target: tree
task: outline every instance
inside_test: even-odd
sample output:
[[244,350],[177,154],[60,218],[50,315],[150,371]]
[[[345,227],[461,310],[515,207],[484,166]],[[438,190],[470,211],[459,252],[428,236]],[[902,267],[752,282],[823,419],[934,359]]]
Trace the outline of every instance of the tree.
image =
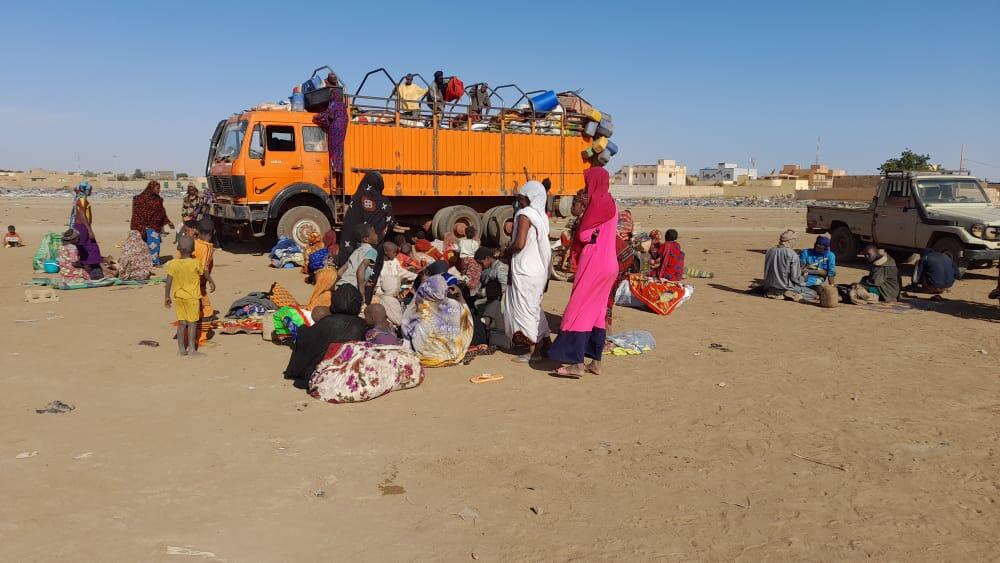
[[141,169],[137,168],[134,172],[131,179],[136,180],[143,179],[146,177],[145,176]]
[[909,148],[906,148],[901,154],[899,158],[891,158],[885,161],[878,169],[883,173],[895,171],[931,171],[936,170],[936,166],[930,163],[930,154],[921,155],[914,152]]

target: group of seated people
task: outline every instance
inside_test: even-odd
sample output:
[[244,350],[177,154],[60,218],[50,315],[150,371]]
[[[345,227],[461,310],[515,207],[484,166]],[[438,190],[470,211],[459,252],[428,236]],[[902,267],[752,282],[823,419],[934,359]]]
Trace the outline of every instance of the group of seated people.
[[924,249],[913,262],[914,270],[910,286],[902,287],[899,267],[894,259],[885,250],[869,243],[863,250],[863,255],[869,265],[869,272],[854,284],[835,284],[836,273],[836,256],[830,249],[830,238],[824,235],[817,236],[813,247],[797,252],[791,246],[797,235],[790,229],[781,233],[778,244],[765,253],[763,292],[768,298],[779,299],[817,301],[824,285],[835,287],[843,301],[858,304],[885,302],[891,303],[898,300],[902,290],[915,293],[928,293],[938,300],[961,276],[952,258],[931,249]]
[[[299,329],[285,376],[303,387],[313,378],[330,345],[338,343],[370,343],[369,349],[379,348],[379,354],[400,360],[415,357],[423,367],[449,366],[462,362],[471,351],[491,351],[498,347],[509,347],[499,302],[508,281],[509,271],[498,250],[481,246],[472,227],[460,225],[442,240],[430,241],[424,231],[417,231],[410,237],[396,235],[381,243],[381,252],[377,252],[378,235],[370,225],[361,224],[354,236],[360,242],[342,265],[335,266],[339,250],[333,231],[322,237],[312,237],[314,244],[307,248],[306,272],[315,286],[306,309],[311,311],[313,325]],[[359,346],[353,354],[365,354]]]

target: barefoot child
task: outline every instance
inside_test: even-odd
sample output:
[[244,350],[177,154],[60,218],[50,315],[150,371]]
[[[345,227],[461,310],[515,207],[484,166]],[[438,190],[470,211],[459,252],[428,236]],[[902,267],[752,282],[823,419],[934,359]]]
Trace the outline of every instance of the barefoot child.
[[178,322],[177,337],[179,355],[184,356],[200,355],[196,350],[198,323],[201,317],[200,303],[201,293],[201,279],[204,275],[210,287],[214,290],[214,282],[209,274],[204,271],[199,261],[191,256],[194,250],[194,240],[183,236],[178,244],[178,251],[180,258],[172,260],[166,266],[167,277],[165,287],[165,306],[169,308],[174,305]]

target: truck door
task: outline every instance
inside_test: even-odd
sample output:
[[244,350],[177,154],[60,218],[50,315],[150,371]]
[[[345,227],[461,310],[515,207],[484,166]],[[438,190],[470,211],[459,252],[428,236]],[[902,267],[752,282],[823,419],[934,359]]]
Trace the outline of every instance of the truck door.
[[915,204],[912,188],[912,180],[904,178],[889,178],[884,181],[883,189],[880,189],[873,219],[873,238],[877,244],[907,248],[913,248],[915,243],[916,230],[920,220]]
[[294,125],[288,124],[270,124],[258,123],[252,131],[246,170],[248,195],[251,199],[262,200],[270,199],[283,187],[302,180],[303,170],[299,138]]
[[308,125],[302,125],[303,163],[303,181],[319,187],[325,191],[330,192],[329,177],[329,158],[327,148],[327,133],[318,126]]

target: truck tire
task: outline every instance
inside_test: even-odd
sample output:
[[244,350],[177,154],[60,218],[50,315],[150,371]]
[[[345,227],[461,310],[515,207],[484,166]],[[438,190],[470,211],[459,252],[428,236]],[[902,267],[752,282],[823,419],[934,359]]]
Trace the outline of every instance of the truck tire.
[[493,220],[494,215],[501,210],[503,206],[499,206],[488,209],[482,216],[483,233],[481,238],[483,246],[496,247],[497,233],[496,223]]
[[428,231],[428,235],[432,240],[443,238],[438,234],[439,230],[438,227],[443,218],[447,215],[451,213],[452,206],[448,206],[438,210],[435,214],[431,222],[430,230]]
[[514,211],[512,206],[500,206],[489,211],[490,216],[485,227],[485,231],[491,245],[501,250],[510,244],[511,236],[503,227],[509,223],[512,227],[513,223]]
[[933,250],[949,257],[959,270],[960,273],[963,277],[967,268],[967,263],[962,257],[963,245],[958,239],[951,236],[942,236],[935,241],[931,247]]
[[276,233],[278,237],[288,237],[295,241],[299,246],[304,248],[308,246],[308,234],[314,231],[322,235],[330,230],[331,226],[328,218],[323,212],[313,207],[305,206],[296,206],[285,211],[281,216],[278,223]]
[[441,215],[434,228],[436,237],[443,240],[446,233],[453,232],[457,224],[462,223],[475,228],[478,236],[483,232],[482,223],[479,213],[467,206],[460,205],[447,208],[447,212]]
[[838,263],[846,263],[856,258],[859,251],[858,239],[853,234],[848,227],[840,225],[831,230],[831,249],[835,255]]

